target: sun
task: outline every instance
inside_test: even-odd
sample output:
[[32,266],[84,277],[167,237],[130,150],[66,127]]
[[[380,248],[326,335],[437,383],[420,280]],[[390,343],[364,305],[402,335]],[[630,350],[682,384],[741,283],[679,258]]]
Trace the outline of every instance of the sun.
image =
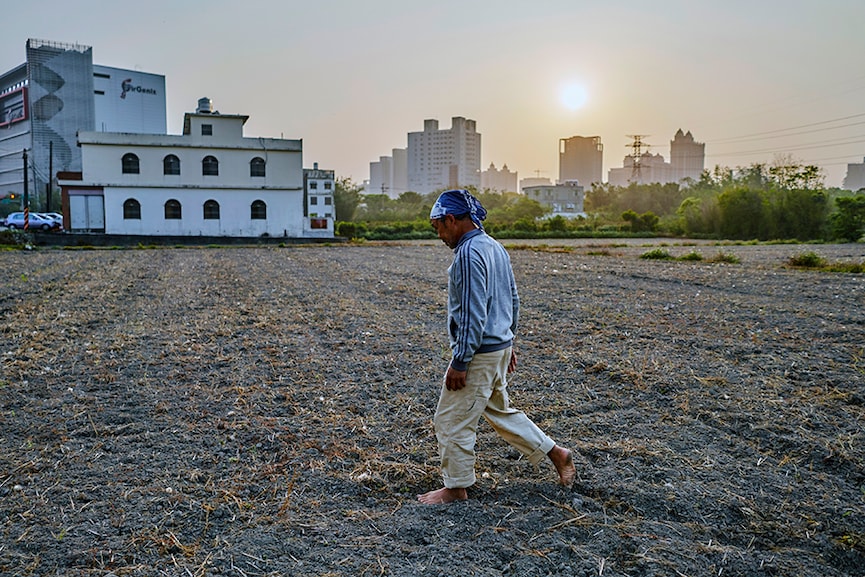
[[560,101],[564,107],[571,111],[576,111],[583,107],[588,101],[588,92],[584,84],[578,83],[570,83],[563,86],[560,91]]

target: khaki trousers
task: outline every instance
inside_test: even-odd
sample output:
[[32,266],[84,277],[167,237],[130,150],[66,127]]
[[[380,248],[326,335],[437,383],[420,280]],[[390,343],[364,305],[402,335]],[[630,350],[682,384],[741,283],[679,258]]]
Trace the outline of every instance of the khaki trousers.
[[482,415],[501,437],[528,458],[532,464],[538,465],[555,445],[554,441],[549,437],[522,412],[509,406],[506,375],[511,355],[511,347],[505,350],[475,355],[467,370],[466,387],[458,391],[449,391],[443,384],[434,420],[435,430],[439,447],[444,486],[448,488],[464,488],[475,484],[475,445],[479,420]]

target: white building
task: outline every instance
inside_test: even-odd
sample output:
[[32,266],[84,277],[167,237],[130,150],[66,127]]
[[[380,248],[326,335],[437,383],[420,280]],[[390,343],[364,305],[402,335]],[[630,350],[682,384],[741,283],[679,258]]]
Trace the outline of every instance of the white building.
[[476,121],[461,117],[452,117],[452,128],[440,130],[438,121],[434,119],[424,120],[424,131],[408,133],[407,164],[408,189],[421,194],[428,194],[438,190],[471,186],[479,188],[481,184],[480,174],[481,136],[476,130]]
[[370,178],[365,187],[365,194],[383,194],[393,199],[399,198],[400,195],[408,190],[407,163],[407,150],[394,148],[391,156],[381,156],[378,161],[370,162]]
[[633,155],[625,156],[622,168],[611,168],[608,173],[608,184],[615,186],[626,187],[633,183],[637,184],[662,183],[672,182],[671,167],[660,154],[654,154],[647,152],[642,152],[638,158]]
[[501,169],[497,169],[493,162],[481,175],[481,189],[496,192],[518,192],[518,173],[510,170],[505,163]]
[[335,171],[319,169],[318,163],[314,163],[313,169],[303,169],[304,179],[305,203],[304,222],[307,227],[302,236],[320,236],[333,237],[334,231],[334,222],[336,217],[334,200],[335,184]]
[[585,189],[575,181],[570,181],[553,185],[529,186],[522,189],[527,198],[537,201],[542,205],[553,210],[547,217],[561,216],[565,218],[572,218],[585,217],[584,209]]
[[165,77],[161,75],[104,66],[93,64],[93,97],[95,109],[95,131],[158,134],[163,134],[167,132]]
[[559,140],[559,182],[564,182],[575,180],[586,186],[602,182],[603,145],[599,136],[575,136]]
[[865,188],[865,158],[862,163],[847,163],[847,171],[842,186],[845,190],[858,191]]
[[[78,136],[82,159],[82,172],[60,174],[66,229],[73,231],[90,231],[110,234],[171,236],[296,237],[333,236],[333,203],[326,184],[333,186],[333,172],[314,169],[304,176],[301,140],[243,137],[243,128],[248,116],[213,113],[209,99],[202,99],[196,112],[184,114],[183,135],[81,132]],[[316,205],[307,204],[304,197],[304,182],[316,196]]]
[[699,180],[704,169],[705,157],[705,143],[696,142],[690,131],[684,133],[680,128],[670,142],[671,162],[667,163],[662,155],[642,151],[637,154],[639,147],[635,148],[635,154],[627,155],[624,159],[622,168],[611,168],[608,173],[608,183],[615,186],[627,187],[632,183],[640,184],[661,183],[659,184],[680,183],[686,179]]
[[680,128],[670,142],[671,161],[671,182],[680,182],[687,178],[698,181],[701,176],[705,166],[705,143],[696,142],[690,131],[685,134]]
[[46,187],[52,179],[51,173],[81,171],[81,151],[77,145],[76,136],[79,131],[129,132],[160,134],[166,133],[166,101],[164,76],[104,66],[93,65],[92,47],[31,39],[26,43],[26,62],[0,75],[0,197],[12,193],[21,194],[24,188],[23,149],[28,151],[28,185],[31,207],[35,210],[56,210],[57,206],[50,206]]

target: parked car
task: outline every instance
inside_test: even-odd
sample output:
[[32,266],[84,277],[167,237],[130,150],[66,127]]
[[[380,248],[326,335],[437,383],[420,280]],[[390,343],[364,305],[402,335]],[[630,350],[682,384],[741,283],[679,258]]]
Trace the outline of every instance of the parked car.
[[39,215],[51,220],[56,221],[62,229],[63,223],[63,215],[59,213],[53,212],[46,213],[38,213]]
[[[60,229],[61,225],[55,221],[46,217],[42,216],[38,213],[29,213],[29,228],[35,230],[42,230],[47,231]],[[24,212],[16,212],[8,215],[3,223],[10,229],[24,229]]]

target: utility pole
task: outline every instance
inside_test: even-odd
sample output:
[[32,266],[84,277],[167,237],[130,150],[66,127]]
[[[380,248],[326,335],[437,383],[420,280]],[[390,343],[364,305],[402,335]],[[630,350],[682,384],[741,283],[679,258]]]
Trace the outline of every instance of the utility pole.
[[48,181],[46,185],[46,212],[51,212],[51,200],[53,180],[53,140],[49,142],[49,170]]
[[23,193],[24,215],[24,227],[25,233],[29,228],[29,202],[28,179],[29,179],[28,172],[28,158],[27,151],[25,148],[23,151]]

